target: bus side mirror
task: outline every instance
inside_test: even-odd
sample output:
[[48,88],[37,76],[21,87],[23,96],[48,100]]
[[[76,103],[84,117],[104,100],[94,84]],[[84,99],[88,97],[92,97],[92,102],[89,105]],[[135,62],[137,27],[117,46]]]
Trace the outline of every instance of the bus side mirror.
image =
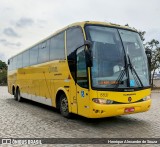
[[8,60],[8,66],[10,64],[10,60]]
[[86,62],[87,67],[92,67],[93,63],[92,65],[92,54],[91,49],[92,43],[88,40],[85,41],[85,46],[87,46],[87,48],[85,48]]
[[145,51],[148,61],[149,66],[151,66],[152,51],[150,49],[146,49]]
[[146,49],[145,51],[147,58],[148,62],[149,76],[150,84],[151,82],[151,65],[152,51],[150,49]]
[[90,49],[92,45],[92,44],[89,40],[85,40],[84,45],[87,46],[88,49]]
[[77,48],[76,48],[75,52],[76,51],[80,48],[85,46],[86,47],[88,48],[85,48],[85,52],[86,62],[87,67],[92,67],[92,56],[91,49],[92,45],[91,41],[87,40],[86,39],[83,45],[82,45]]

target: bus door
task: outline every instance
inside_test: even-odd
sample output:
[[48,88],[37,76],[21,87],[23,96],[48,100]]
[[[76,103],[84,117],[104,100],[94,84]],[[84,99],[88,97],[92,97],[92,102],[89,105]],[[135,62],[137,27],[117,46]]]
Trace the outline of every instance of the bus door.
[[77,65],[76,81],[77,100],[78,112],[78,114],[85,116],[89,116],[89,98],[88,81],[88,76],[87,72],[86,61],[84,47],[80,47],[82,48],[77,49],[76,56],[77,60],[76,67]]

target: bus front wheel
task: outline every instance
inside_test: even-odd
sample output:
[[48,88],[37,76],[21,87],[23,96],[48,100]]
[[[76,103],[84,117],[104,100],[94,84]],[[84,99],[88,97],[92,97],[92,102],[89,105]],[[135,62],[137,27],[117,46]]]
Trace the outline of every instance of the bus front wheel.
[[71,116],[70,112],[69,114],[68,102],[67,97],[63,94],[62,96],[61,94],[60,101],[60,109],[61,115],[67,118],[70,118]]

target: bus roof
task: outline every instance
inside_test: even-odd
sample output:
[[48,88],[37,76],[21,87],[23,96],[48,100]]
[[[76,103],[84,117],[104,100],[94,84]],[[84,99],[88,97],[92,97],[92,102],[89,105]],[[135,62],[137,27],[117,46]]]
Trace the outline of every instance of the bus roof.
[[39,44],[52,37],[61,32],[66,30],[67,29],[71,27],[78,26],[84,27],[84,26],[88,24],[89,26],[89,24],[92,25],[100,25],[112,27],[118,28],[125,29],[137,32],[137,30],[133,28],[131,28],[127,26],[123,26],[121,25],[108,22],[91,21],[90,21],[82,21],[84,22],[79,22],[73,23],[55,32],[49,36],[36,43],[20,52],[17,54],[9,58],[10,59],[22,53],[27,50],[28,50],[33,47]]

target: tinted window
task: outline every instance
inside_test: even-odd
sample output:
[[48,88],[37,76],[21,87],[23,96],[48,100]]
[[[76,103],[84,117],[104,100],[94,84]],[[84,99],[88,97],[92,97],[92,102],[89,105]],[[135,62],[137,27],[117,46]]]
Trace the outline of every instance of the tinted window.
[[9,71],[12,70],[12,63],[13,65],[12,59],[9,59],[8,61],[9,65],[8,63],[8,69]]
[[51,38],[50,45],[50,60],[61,59],[65,59],[64,48],[64,33],[65,32],[61,33]]
[[16,67],[17,63],[17,57],[14,57],[13,60],[13,65],[12,63],[13,67],[12,65],[14,71],[15,68],[16,70],[17,65]]
[[30,65],[33,65],[38,63],[38,45],[30,49]]
[[29,50],[28,50],[24,52],[23,53],[23,67],[29,66]]
[[39,46],[39,50],[38,63],[41,63],[49,61],[49,41],[50,40],[46,41],[40,44]]
[[19,54],[17,57],[17,68],[21,68],[22,66],[22,54]]
[[76,48],[84,44],[84,40],[82,31],[80,27],[73,27],[75,28],[71,28],[67,30],[67,55],[69,67],[71,74],[74,80],[75,80],[76,70],[76,52],[74,52]]
[[84,39],[82,31],[83,30],[79,27],[75,27],[77,28],[71,28],[67,30],[67,55],[71,54],[76,48],[84,44]]
[[86,61],[84,47],[80,48],[77,50],[77,84],[81,86],[82,87],[87,88],[88,86],[87,69],[86,71],[87,67],[86,66]]

